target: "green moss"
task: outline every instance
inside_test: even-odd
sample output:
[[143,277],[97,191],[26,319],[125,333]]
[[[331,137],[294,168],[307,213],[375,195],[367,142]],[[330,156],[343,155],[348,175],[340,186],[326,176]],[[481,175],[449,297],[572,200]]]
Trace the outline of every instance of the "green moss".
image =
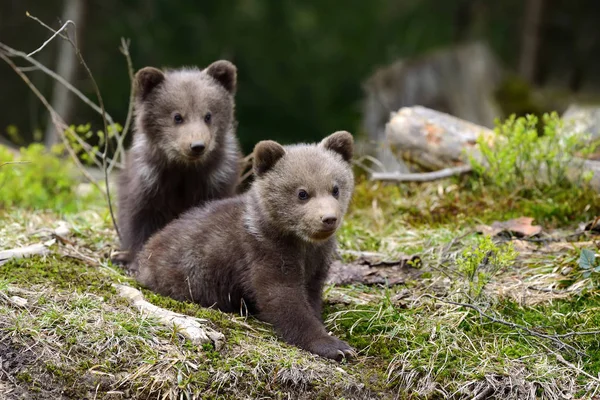
[[24,383],[30,383],[34,380],[33,379],[30,373],[21,371],[23,372],[21,372],[17,373],[16,377],[19,382]]
[[10,283],[21,286],[28,286],[36,284],[51,285],[57,289],[73,291],[80,293],[92,292],[110,297],[115,294],[113,286],[114,278],[94,267],[74,259],[68,259],[53,255],[43,257],[37,256],[30,258],[12,260],[0,266],[0,274]]

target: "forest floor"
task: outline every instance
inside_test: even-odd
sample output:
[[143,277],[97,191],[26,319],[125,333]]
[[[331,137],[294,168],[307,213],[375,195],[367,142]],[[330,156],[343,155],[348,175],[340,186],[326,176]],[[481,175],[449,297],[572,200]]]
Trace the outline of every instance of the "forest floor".
[[[386,185],[359,180],[352,205],[339,234],[341,260],[335,265],[340,275],[326,287],[324,317],[328,330],[357,348],[357,358],[337,364],[283,343],[268,325],[252,318],[228,314],[162,297],[142,289],[146,299],[154,305],[205,320],[225,337],[223,347],[194,345],[177,330],[143,314],[115,291],[114,284],[139,286],[108,258],[118,244],[109,215],[101,200],[69,215],[15,208],[0,211],[0,249],[10,249],[44,242],[50,251],[43,255],[13,260],[0,265],[0,399],[247,398],[362,398],[591,399],[600,394],[600,300],[593,256],[589,266],[581,261],[583,248],[597,252],[597,235],[579,225],[593,220],[594,207],[567,198],[560,204],[471,192],[457,179],[425,184]],[[519,229],[505,234],[488,231],[492,223],[522,216],[535,218],[535,235],[517,238]],[[493,242],[478,232],[492,233]]]

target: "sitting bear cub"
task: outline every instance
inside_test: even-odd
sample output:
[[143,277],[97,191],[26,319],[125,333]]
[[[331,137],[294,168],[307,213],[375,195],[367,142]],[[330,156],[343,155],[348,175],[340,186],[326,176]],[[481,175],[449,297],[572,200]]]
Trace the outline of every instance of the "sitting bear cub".
[[273,141],[259,141],[254,150],[254,170],[256,177],[247,193],[233,198],[218,200],[190,210],[148,240],[134,266],[137,281],[156,292],[180,300],[190,300],[207,307],[214,306],[225,312],[248,312],[271,324],[285,341],[324,357],[340,360],[353,354],[352,348],[341,340],[328,334],[321,320],[322,290],[336,246],[335,234],[347,209],[354,187],[354,180],[351,165],[354,138],[347,132],[340,131],[328,136],[317,145],[292,145],[284,147]]
[[127,163],[119,179],[118,196],[118,225],[122,239],[121,248],[130,254],[115,261],[131,261],[149,237],[189,208],[202,205],[206,201],[233,196],[238,181],[240,152],[235,132],[234,103],[237,71],[233,63],[220,59],[204,69],[186,68],[164,72],[152,67],[143,68],[136,73],[135,121],[133,143],[127,155]]

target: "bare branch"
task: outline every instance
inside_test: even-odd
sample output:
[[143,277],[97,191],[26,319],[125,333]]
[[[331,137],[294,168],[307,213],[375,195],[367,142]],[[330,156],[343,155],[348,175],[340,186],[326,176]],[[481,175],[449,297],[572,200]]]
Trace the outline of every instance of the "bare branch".
[[7,165],[14,164],[28,164],[32,162],[28,161],[11,161],[9,162],[4,162],[0,164],[0,167]]
[[176,313],[172,311],[155,306],[144,299],[142,292],[132,287],[118,284],[114,284],[118,294],[131,302],[141,313],[158,319],[163,325],[172,326],[179,330],[182,334],[196,344],[212,343],[217,350],[220,349],[225,338],[223,334],[207,326],[207,320],[192,317]]
[[37,49],[26,55],[30,57],[39,52],[51,42],[56,36],[60,35],[61,32],[67,28],[69,24],[75,26],[74,22],[70,20],[69,20],[57,31],[47,40]]
[[35,244],[23,247],[0,251],[0,265],[1,265],[7,262],[11,259],[15,259],[29,257],[35,255],[41,255],[49,253],[47,246],[41,243]]
[[[45,66],[35,59],[30,57],[25,53],[10,47],[0,42],[0,49],[4,51],[10,56],[15,56],[20,57],[29,62],[40,70],[59,82],[74,94],[87,105],[99,114],[102,115],[102,109],[72,85],[59,75]],[[93,159],[97,166],[102,167],[101,161],[99,163],[95,158],[102,159],[102,153],[96,150],[72,130],[69,130],[69,132],[78,143],[80,145],[85,149],[85,151],[94,155]],[[116,157],[113,157],[113,159],[109,159],[111,164],[119,168],[123,167],[122,163],[118,163]],[[106,112],[106,118],[111,126],[115,125],[113,118]],[[26,68],[18,67],[22,72],[26,72]],[[118,136],[116,140],[120,140]]]
[[371,176],[370,180],[375,181],[413,182],[427,182],[465,174],[471,172],[472,170],[471,166],[467,165],[461,166],[442,169],[437,171],[421,173],[412,173],[382,172],[373,172]]
[[563,356],[560,354],[555,352],[550,349],[547,350],[549,350],[554,354],[558,361],[577,372],[584,375],[589,378],[595,381],[600,383],[600,379],[588,373],[582,369],[571,363],[565,360]]
[[91,183],[103,193],[105,193],[89,173],[83,166],[75,153],[69,144],[63,131],[72,130],[62,119],[51,106],[46,99],[24,73],[20,71],[16,65],[10,60],[4,52],[0,51],[0,59],[4,60],[21,78],[39,99],[49,112],[52,117],[52,122],[54,123],[57,130],[60,134],[66,149],[68,151],[76,165],[82,173],[89,181]]
[[[120,240],[122,239],[115,219],[110,192],[110,186],[108,176],[108,167],[107,158],[109,142],[109,133],[108,124],[106,116],[106,112],[100,91],[96,81],[89,67],[85,61],[78,46],[74,42],[68,35],[55,31],[50,27],[37,18],[27,13],[27,16],[33,19],[51,31],[59,35],[70,43],[74,50],[76,55],[92,83],[98,102],[101,112],[104,128],[104,150],[102,156],[102,161],[103,165],[106,189],[106,196],[113,225]],[[118,134],[115,129],[115,135],[118,139]],[[76,26],[74,22],[72,26]]]
[[120,136],[117,140],[117,148],[113,157],[113,162],[110,163],[108,172],[111,172],[115,162],[121,157],[122,165],[125,165],[125,152],[123,143],[129,131],[133,115],[134,93],[135,89],[134,72],[133,65],[129,51],[129,47],[130,43],[129,39],[121,38],[121,44],[120,51],[125,56],[127,64],[129,79],[130,77],[130,92],[128,110],[126,121]]

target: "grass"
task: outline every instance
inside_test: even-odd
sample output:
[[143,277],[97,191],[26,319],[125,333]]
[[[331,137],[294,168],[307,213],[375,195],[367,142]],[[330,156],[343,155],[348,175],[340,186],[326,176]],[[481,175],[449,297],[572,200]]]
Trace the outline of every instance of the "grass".
[[[325,398],[473,398],[479,395],[510,399],[557,399],[567,393],[574,398],[589,398],[600,389],[596,377],[600,372],[600,335],[571,335],[560,339],[574,351],[515,328],[491,321],[472,309],[445,302],[470,302],[495,318],[550,334],[591,331],[600,327],[600,299],[594,279],[583,280],[578,269],[578,244],[514,242],[518,256],[512,265],[488,271],[490,280],[478,298],[467,298],[468,283],[456,264],[465,249],[481,245],[481,238],[473,232],[475,225],[524,215],[534,217],[546,230],[555,229],[557,235],[572,232],[575,225],[599,214],[597,194],[587,192],[572,198],[533,199],[499,195],[471,181],[453,180],[420,185],[389,185],[368,182],[359,177],[352,207],[339,234],[341,253],[347,262],[357,258],[357,252],[375,252],[390,260],[405,254],[418,254],[424,262],[422,278],[391,287],[356,285],[326,288],[326,327],[357,348],[358,359],[337,365],[280,342],[267,324],[159,296],[144,289],[145,298],[158,306],[207,320],[227,337],[224,348],[218,351],[211,346],[195,347],[174,329],[144,316],[114,292],[113,283],[137,284],[106,260],[116,243],[109,216],[100,198],[90,202],[86,210],[60,215],[55,212],[16,208],[0,211],[0,249],[54,240],[50,255],[14,261],[0,266],[0,353],[9,355],[0,373],[0,388],[9,393],[37,398]],[[55,240],[51,232],[61,218],[72,228],[68,244]],[[28,301],[20,307],[10,299],[15,295]]]

